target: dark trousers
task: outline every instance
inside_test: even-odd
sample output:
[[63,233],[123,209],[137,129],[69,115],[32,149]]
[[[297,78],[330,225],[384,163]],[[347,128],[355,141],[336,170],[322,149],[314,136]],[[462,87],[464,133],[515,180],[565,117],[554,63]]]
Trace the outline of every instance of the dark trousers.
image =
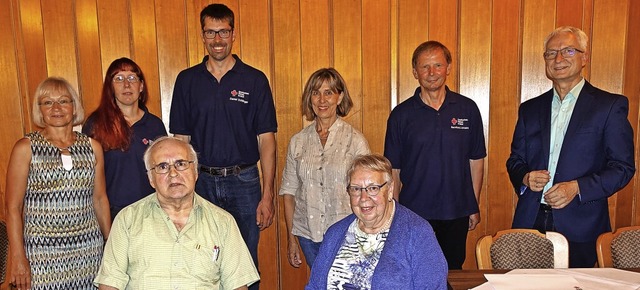
[[[596,247],[596,241],[584,242],[575,242],[569,241],[569,268],[593,268],[597,260]],[[541,204],[533,228],[543,233],[547,231],[556,231],[553,221],[553,210],[547,205]]]
[[447,261],[449,269],[461,269],[466,257],[466,242],[469,224],[469,216],[451,220],[428,220],[434,231],[439,244]]

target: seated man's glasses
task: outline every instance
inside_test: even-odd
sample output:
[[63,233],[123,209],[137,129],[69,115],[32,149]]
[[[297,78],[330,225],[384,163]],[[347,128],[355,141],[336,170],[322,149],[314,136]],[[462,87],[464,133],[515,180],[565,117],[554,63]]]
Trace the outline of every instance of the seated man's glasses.
[[118,83],[123,83],[126,81],[130,83],[136,83],[140,81],[140,78],[135,75],[131,75],[124,77],[126,76],[121,75],[117,75],[113,77],[113,82]]
[[215,31],[217,30],[205,30],[204,29],[203,34],[206,39],[214,39],[217,33],[218,36],[219,35],[220,38],[225,39],[229,38],[231,36],[233,29],[229,30],[230,29],[222,29],[222,30]]
[[160,163],[153,167],[148,170],[149,171],[153,170],[156,174],[165,174],[169,172],[170,172],[170,168],[173,166],[177,171],[184,171],[190,168],[190,164],[194,163],[194,161],[184,160],[178,160],[171,164],[164,162]]
[[569,58],[574,57],[577,52],[581,53],[585,52],[584,51],[571,47],[567,47],[559,50],[548,50],[543,53],[544,58],[548,60],[551,60],[556,58],[559,52],[561,54],[563,58]]
[[347,187],[347,191],[350,196],[353,197],[357,197],[361,195],[362,191],[364,191],[370,196],[377,196],[383,186],[384,186],[389,182],[384,182],[383,184],[377,185],[370,185],[366,187],[353,186],[351,185]]

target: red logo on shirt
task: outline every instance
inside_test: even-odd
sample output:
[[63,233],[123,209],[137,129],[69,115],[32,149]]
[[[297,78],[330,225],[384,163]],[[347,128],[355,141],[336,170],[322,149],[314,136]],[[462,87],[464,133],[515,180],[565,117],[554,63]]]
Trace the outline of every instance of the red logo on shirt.
[[451,121],[452,125],[456,125],[458,122],[456,118],[452,118]]
[[143,144],[148,145],[149,144],[149,140],[145,138],[143,138],[142,142]]
[[231,95],[235,97],[236,95],[237,97],[238,93],[236,90],[232,90],[234,91],[231,91]]

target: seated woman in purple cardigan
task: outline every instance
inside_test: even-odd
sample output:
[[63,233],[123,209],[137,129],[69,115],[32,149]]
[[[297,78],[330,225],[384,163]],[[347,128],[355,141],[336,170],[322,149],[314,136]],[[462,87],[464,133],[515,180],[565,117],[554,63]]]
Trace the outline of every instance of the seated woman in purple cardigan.
[[313,265],[310,280],[305,289],[447,289],[447,263],[428,222],[393,200],[392,168],[390,162],[381,155],[374,154],[356,157],[347,173],[349,179],[347,191],[350,197],[350,203],[353,213],[330,227],[325,235],[318,255]]

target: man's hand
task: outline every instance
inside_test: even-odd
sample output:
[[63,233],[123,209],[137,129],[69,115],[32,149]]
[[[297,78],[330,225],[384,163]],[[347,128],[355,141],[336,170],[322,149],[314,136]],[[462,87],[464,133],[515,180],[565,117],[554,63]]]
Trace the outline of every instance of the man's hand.
[[468,230],[470,231],[474,230],[481,220],[480,215],[479,213],[476,213],[469,216],[469,225]]
[[267,228],[272,224],[273,220],[274,213],[273,198],[269,196],[265,197],[259,203],[256,210],[256,223],[258,227],[259,227],[261,231]]
[[550,181],[550,172],[546,170],[535,170],[537,171],[532,171],[526,174],[523,179],[523,184],[533,191],[536,192],[542,191],[547,183]]
[[568,205],[574,198],[579,192],[579,187],[577,181],[573,180],[574,181],[564,182],[558,183],[551,187],[544,195],[544,199],[546,203],[555,209],[561,209]]

